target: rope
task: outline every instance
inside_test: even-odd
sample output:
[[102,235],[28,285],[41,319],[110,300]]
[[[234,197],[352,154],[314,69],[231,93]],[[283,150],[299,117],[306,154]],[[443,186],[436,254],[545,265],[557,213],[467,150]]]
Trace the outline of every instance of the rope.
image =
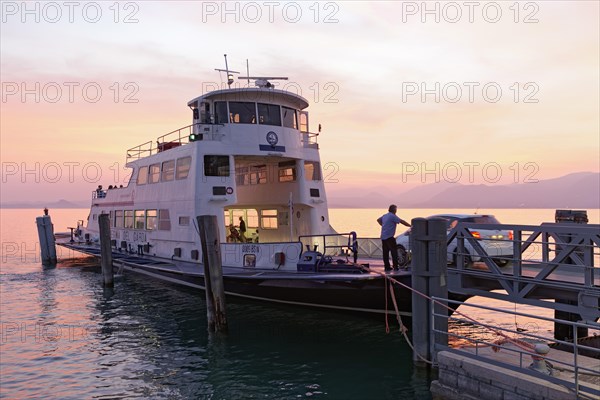
[[[382,272],[374,271],[390,281],[391,291],[391,295],[400,325],[400,330],[406,338],[412,350],[415,351],[413,346],[408,340],[406,333],[406,329],[402,323],[397,306],[393,289],[392,284],[393,283],[397,284],[451,311],[465,318],[475,324],[479,324],[477,320],[463,313],[453,309],[447,305],[424,294],[402,283],[388,275]],[[495,334],[505,339],[505,340],[526,351],[533,352],[535,348],[533,344],[512,338],[501,331],[489,327],[485,327]],[[386,287],[386,332],[389,332],[389,328],[387,325],[387,284]],[[419,358],[428,363],[432,363],[432,362],[423,358],[423,357],[416,352],[415,353]]]

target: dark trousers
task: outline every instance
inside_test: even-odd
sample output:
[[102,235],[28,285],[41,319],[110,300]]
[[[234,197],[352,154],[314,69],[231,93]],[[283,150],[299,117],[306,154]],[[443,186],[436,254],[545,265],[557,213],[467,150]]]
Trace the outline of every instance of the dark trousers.
[[382,239],[383,257],[384,265],[386,269],[390,268],[389,255],[390,251],[392,255],[393,267],[395,268],[399,268],[398,254],[396,249],[397,245],[394,236],[386,239]]

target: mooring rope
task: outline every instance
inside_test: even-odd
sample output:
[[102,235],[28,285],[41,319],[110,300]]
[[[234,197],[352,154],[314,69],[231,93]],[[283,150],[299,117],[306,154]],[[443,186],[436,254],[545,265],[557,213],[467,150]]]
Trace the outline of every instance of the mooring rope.
[[[392,283],[397,284],[453,312],[465,318],[475,324],[481,325],[477,320],[457,310],[453,309],[447,305],[424,294],[382,272],[373,271],[381,275],[390,282],[390,289],[392,299],[400,326],[400,330],[415,354],[422,360],[430,364],[434,362],[427,360],[417,352],[415,350],[412,344],[408,339],[407,334],[407,329],[402,323],[396,301]],[[501,331],[485,326],[485,328],[506,340],[499,344],[509,342],[522,349],[529,352],[534,352],[536,347],[532,344],[518,339],[512,338]],[[385,285],[386,307],[385,313],[386,317],[386,333],[389,333],[389,328],[387,316],[388,307],[387,300],[387,285]]]

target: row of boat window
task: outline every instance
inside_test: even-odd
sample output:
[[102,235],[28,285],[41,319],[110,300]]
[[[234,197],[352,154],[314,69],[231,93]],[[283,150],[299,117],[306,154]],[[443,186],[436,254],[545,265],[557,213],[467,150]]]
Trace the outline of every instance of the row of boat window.
[[[171,221],[168,209],[147,209],[145,210],[115,210],[109,212],[110,225],[115,228],[143,230],[154,231],[152,230],[171,231]],[[257,210],[253,209],[246,210],[247,228],[258,228],[259,214],[260,216],[260,226],[264,229],[278,229],[278,211],[274,209]],[[178,226],[190,226],[190,220],[189,216],[178,216]],[[225,217],[226,225],[232,224],[238,220],[233,221],[229,211],[225,211]],[[238,217],[243,215],[234,212],[234,217]],[[97,220],[97,214],[93,214],[93,219]]]
[[[254,124],[281,126],[294,129],[298,129],[298,111],[288,107],[271,104],[248,102],[232,102],[218,101],[214,103],[215,115],[215,122],[219,124],[229,123]],[[300,127],[303,131],[307,129],[308,120],[305,113],[300,113]]]
[[[142,185],[177,180],[182,180],[188,177],[191,166],[191,157],[187,156],[175,160],[171,160],[140,167],[137,178],[137,185]],[[204,155],[204,170],[205,176],[230,176],[229,156],[209,155]]]
[[[142,185],[169,181],[186,179],[189,174],[191,163],[191,156],[174,159],[158,163],[140,167],[137,178],[137,185]],[[236,167],[236,181],[237,185],[246,185],[263,184],[267,183],[267,165]],[[230,176],[230,167],[229,156],[215,155],[204,155],[204,176],[213,176],[226,177]],[[296,160],[278,162],[278,182],[292,182],[297,180]],[[315,181],[322,180],[321,175],[320,163],[312,161],[304,161],[304,175],[306,180],[311,180]]]
[[[268,182],[267,164],[241,167],[236,168],[236,184],[239,186],[265,184]],[[293,182],[297,180],[296,160],[289,161],[279,162],[277,166],[277,178],[279,182]],[[304,176],[306,180],[313,181],[321,180],[320,162],[304,161]],[[271,176],[275,176],[274,172]]]

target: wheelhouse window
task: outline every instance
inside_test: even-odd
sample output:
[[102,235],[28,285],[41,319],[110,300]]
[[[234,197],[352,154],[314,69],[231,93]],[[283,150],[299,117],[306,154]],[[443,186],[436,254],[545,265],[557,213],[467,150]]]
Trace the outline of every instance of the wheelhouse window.
[[255,103],[249,102],[229,102],[230,123],[256,124],[256,116]]
[[181,226],[189,226],[190,222],[190,217],[188,216],[179,216],[178,219],[178,224]]
[[318,181],[322,180],[321,173],[320,164],[319,162],[309,161],[305,161],[304,164],[305,179],[309,181]]
[[121,210],[116,210],[115,213],[115,217],[114,226],[117,228],[123,228],[124,226],[124,212]]
[[308,132],[308,114],[305,112],[300,112],[300,131],[303,132]]
[[160,164],[152,164],[154,165],[150,165],[149,170],[148,182],[151,183],[158,183],[160,179]]
[[146,166],[144,166],[139,168],[137,178],[137,185],[143,185],[147,183],[148,177],[148,167]]
[[170,160],[162,163],[162,166],[161,181],[170,181],[174,180],[175,162],[175,160]]
[[279,165],[279,182],[291,182],[296,180],[296,163],[294,159],[290,161],[280,162]]
[[133,229],[134,225],[134,217],[133,210],[125,210],[124,213],[124,228],[129,229]]
[[205,176],[219,176],[223,177],[230,176],[229,156],[213,155],[204,155],[204,170]]
[[268,125],[281,126],[281,119],[280,108],[278,105],[266,104],[258,103],[258,107],[259,123],[264,125]]
[[284,106],[282,108],[283,122],[283,126],[289,128],[298,129],[297,118],[296,110]]
[[215,123],[220,124],[224,124],[228,122],[227,113],[227,103],[223,101],[219,101],[214,103],[215,115]]
[[277,212],[276,208],[275,210],[262,210],[261,213],[261,227],[264,229],[277,229],[278,227]]
[[191,157],[187,156],[189,157],[178,158],[177,160],[176,173],[176,178],[177,180],[186,179],[189,173],[191,165]]
[[145,210],[135,210],[134,217],[134,229],[145,229]]
[[149,230],[156,230],[157,228],[157,210],[146,210],[146,229]]

